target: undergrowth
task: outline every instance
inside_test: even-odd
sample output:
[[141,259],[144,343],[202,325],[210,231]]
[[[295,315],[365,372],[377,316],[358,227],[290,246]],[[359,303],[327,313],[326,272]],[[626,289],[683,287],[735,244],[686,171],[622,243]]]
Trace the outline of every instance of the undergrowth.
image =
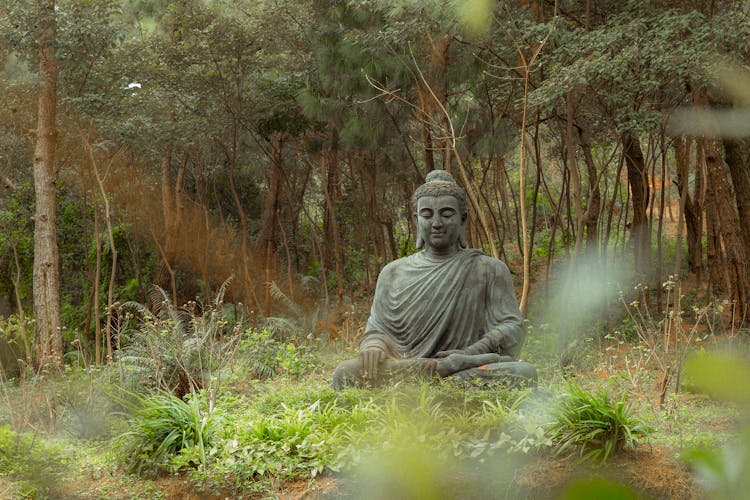
[[58,489],[61,480],[66,474],[69,457],[63,447],[34,434],[14,432],[9,425],[0,426],[0,477],[6,477],[10,482],[10,486],[4,495],[11,498],[40,498],[59,497],[60,493]]

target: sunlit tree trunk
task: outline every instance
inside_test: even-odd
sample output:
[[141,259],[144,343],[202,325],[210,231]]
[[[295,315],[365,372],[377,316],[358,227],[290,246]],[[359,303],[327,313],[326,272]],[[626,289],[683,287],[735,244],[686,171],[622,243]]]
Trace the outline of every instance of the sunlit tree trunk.
[[631,130],[622,134],[621,139],[623,146],[633,208],[633,215],[631,231],[635,254],[635,268],[637,272],[645,273],[649,272],[650,256],[650,236],[648,226],[647,212],[650,194],[647,171],[643,154],[638,137]]
[[[276,229],[281,224],[279,216],[280,209],[279,204],[281,182],[283,174],[283,154],[284,140],[283,135],[279,135],[277,143],[272,145],[271,164],[266,176],[267,188],[262,216],[261,227],[256,239],[256,249],[264,255],[264,270],[266,283],[270,283],[273,279],[273,270],[274,258],[278,244]],[[270,287],[266,286],[264,290],[264,314],[269,317],[271,301]]]
[[[713,262],[709,261],[709,276],[712,286],[721,286],[723,280],[723,287],[733,301],[734,306],[733,321],[743,321],[748,311],[750,288],[750,271],[747,251],[743,240],[742,231],[738,209],[739,204],[732,190],[728,179],[730,171],[724,160],[724,151],[720,139],[705,136],[702,140],[706,171],[706,214],[709,230],[709,258],[713,257]],[[693,102],[698,107],[711,109],[707,89],[693,90]],[[737,178],[742,186],[745,180],[741,177]],[[734,156],[736,152],[730,148],[730,153]],[[735,162],[737,158],[729,158]]]
[[326,240],[323,246],[324,266],[328,266],[332,263],[335,270],[337,282],[337,294],[339,306],[343,301],[344,292],[343,279],[344,257],[339,233],[335,202],[338,198],[338,154],[339,150],[338,131],[333,127],[330,143],[321,162],[321,180],[323,185],[324,203],[324,211],[323,232]]
[[[675,138],[675,156],[677,176],[677,183],[683,209],[686,227],[687,259],[689,270],[697,276],[699,284],[701,280],[703,252],[702,243],[703,211],[700,202],[703,183],[703,166],[691,161],[693,146],[693,141],[689,138]],[[693,194],[691,195],[688,181],[691,162],[696,164],[694,188]]]
[[727,291],[736,302],[738,314],[738,318],[743,318],[747,310],[750,287],[747,256],[741,235],[741,229],[735,201],[727,178],[728,174],[719,146],[719,141],[715,139],[704,139],[707,174],[707,201],[711,200],[716,204],[716,222],[720,245],[718,250],[721,252],[723,277],[727,284]]
[[33,166],[35,194],[33,287],[35,327],[38,338],[38,364],[43,369],[56,369],[62,367],[63,355],[60,316],[60,267],[56,233],[56,173],[55,169],[57,82],[57,69],[55,56],[56,30],[55,0],[40,0],[38,4],[39,26],[39,51],[40,63],[37,130]]

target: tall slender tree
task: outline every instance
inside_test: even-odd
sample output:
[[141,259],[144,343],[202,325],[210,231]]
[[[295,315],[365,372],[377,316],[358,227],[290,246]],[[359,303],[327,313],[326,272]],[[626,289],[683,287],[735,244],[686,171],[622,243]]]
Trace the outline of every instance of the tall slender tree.
[[36,331],[38,338],[38,363],[43,369],[57,369],[63,364],[63,354],[60,315],[60,267],[56,231],[56,184],[57,174],[55,166],[57,89],[56,38],[56,17],[55,0],[38,0],[38,20],[39,88],[36,139],[33,164],[35,194],[33,290]]

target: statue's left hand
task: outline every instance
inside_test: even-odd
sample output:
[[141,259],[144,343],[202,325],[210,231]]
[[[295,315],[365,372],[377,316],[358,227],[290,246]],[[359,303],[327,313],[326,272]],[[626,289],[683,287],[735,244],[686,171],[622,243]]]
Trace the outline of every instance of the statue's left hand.
[[463,349],[453,349],[451,350],[439,351],[433,356],[436,358],[443,358],[447,357],[452,354],[469,354]]

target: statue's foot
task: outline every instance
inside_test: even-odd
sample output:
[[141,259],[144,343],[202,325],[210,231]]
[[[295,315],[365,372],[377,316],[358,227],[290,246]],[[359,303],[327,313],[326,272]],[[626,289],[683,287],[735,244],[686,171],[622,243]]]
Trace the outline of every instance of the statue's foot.
[[346,387],[359,387],[364,385],[365,381],[364,381],[360,367],[360,362],[357,358],[343,361],[336,367],[333,376],[332,385],[335,390],[340,390]]
[[451,354],[445,358],[439,359],[437,363],[436,371],[441,377],[445,377],[461,371],[479,367],[485,365],[502,362],[504,357],[494,353],[488,353],[484,354],[471,355],[463,354]]
[[537,383],[537,371],[534,365],[524,362],[512,361],[504,362],[494,363],[483,366],[471,368],[452,374],[450,378],[463,381],[478,380],[489,382],[498,382],[509,388],[523,388],[536,387]]

